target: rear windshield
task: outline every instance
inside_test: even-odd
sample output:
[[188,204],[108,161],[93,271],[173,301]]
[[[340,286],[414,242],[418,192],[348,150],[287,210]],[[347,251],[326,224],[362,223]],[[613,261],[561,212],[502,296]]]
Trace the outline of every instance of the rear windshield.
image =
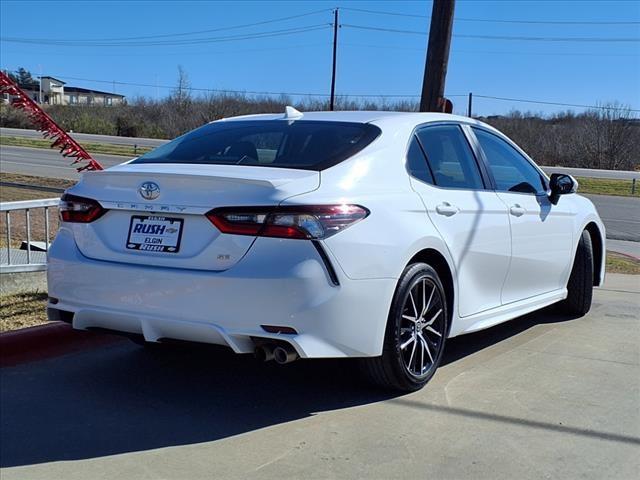
[[338,163],[352,156],[363,149],[379,136],[381,130],[374,125],[361,123],[318,121],[257,120],[247,121],[213,122],[186,134],[136,159],[131,163],[173,163],[262,166],[314,170],[322,170]]

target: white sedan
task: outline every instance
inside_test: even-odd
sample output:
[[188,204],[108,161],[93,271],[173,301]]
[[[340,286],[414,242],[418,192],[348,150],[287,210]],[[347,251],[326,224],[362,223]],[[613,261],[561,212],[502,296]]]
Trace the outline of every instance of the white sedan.
[[381,112],[299,112],[288,106],[285,114],[254,115],[214,121],[125,164],[98,172],[89,172],[61,198],[61,227],[49,253],[49,319],[71,322],[75,329],[107,329],[147,345],[172,339],[227,345],[237,353],[254,353],[261,359],[286,363],[301,358],[360,357],[364,372],[378,385],[408,391],[420,388],[431,378],[440,363],[447,338],[484,329],[558,302],[573,316],[589,312],[593,287],[603,285],[605,250],[605,229],[591,201],[576,194],[577,183],[568,175],[553,175],[550,180],[523,151],[496,129],[472,119],[445,114]]

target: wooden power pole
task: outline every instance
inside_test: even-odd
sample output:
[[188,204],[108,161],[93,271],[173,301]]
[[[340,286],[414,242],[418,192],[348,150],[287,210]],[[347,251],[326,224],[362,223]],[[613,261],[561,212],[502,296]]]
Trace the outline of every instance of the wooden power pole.
[[332,73],[331,84],[330,101],[330,105],[329,107],[330,111],[334,111],[335,99],[335,91],[336,73],[337,51],[338,25],[338,7],[334,11],[334,21],[333,52]]
[[425,112],[443,112],[444,93],[453,22],[455,0],[433,0],[433,4],[426,61],[420,105],[420,111]]

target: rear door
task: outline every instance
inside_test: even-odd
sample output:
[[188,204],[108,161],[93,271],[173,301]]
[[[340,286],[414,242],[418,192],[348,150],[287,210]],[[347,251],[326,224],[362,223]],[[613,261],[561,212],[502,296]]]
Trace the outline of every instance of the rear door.
[[508,271],[511,249],[507,209],[494,192],[485,189],[485,180],[470,146],[460,126],[455,123],[429,126],[419,129],[410,144],[407,164],[413,187],[420,195],[426,207],[429,217],[446,243],[455,264],[458,282],[458,314],[463,317],[475,314],[501,305],[501,290]]
[[548,198],[546,180],[540,171],[512,145],[497,135],[485,129],[473,127],[472,130],[482,150],[487,168],[495,183],[496,193],[508,209],[511,228],[512,248],[512,261],[502,294],[502,300],[505,304],[564,288],[569,269],[572,263],[573,227],[572,211],[568,206],[569,202],[560,202],[556,205],[552,205]]

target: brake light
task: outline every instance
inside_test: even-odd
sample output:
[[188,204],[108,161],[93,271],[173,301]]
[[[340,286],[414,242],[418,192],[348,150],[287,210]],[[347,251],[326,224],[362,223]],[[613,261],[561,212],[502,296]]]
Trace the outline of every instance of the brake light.
[[325,239],[339,232],[365,218],[370,214],[369,210],[361,206],[355,205],[317,205],[313,206],[254,207],[226,207],[213,209],[205,215],[222,233],[256,236],[298,239]]
[[107,211],[95,200],[70,194],[65,194],[60,198],[59,211],[61,220],[65,222],[80,223],[89,223],[101,217]]

